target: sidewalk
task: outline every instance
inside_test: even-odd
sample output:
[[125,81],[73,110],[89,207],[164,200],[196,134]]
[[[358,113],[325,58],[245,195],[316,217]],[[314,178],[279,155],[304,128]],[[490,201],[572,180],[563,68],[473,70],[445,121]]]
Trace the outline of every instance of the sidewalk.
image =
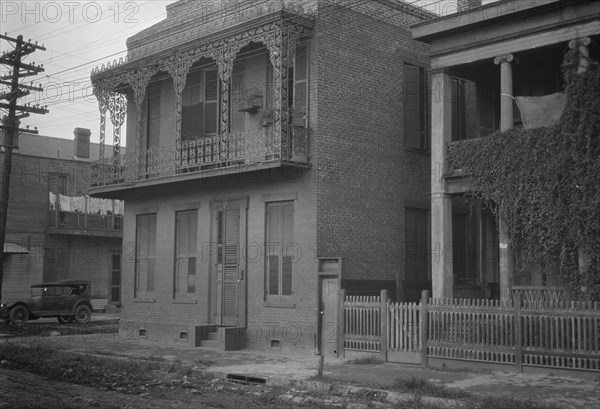
[[[524,400],[534,399],[568,409],[584,409],[600,407],[600,376],[591,379],[483,371],[427,369],[417,365],[386,363],[375,365],[353,365],[341,359],[325,358],[324,375],[327,382],[351,385],[358,385],[381,389],[389,387],[399,378],[409,378],[414,377],[451,388],[459,388],[473,394],[488,394],[511,397]],[[315,378],[318,368],[319,357],[314,355],[306,356],[257,351],[220,352],[213,349],[155,345],[121,340],[118,334],[98,334],[40,337],[57,348],[76,352],[117,356],[141,359],[163,359],[169,361],[179,361],[196,366],[206,372],[213,373],[215,377],[224,377],[231,374],[263,378],[273,384],[286,384],[293,381],[307,381]],[[117,319],[117,315],[94,314],[94,321]],[[13,338],[8,342],[31,342],[31,338]]]

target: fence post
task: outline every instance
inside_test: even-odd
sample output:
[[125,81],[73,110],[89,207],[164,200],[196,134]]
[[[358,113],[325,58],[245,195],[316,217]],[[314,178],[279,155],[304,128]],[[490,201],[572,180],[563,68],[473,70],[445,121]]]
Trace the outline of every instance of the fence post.
[[344,343],[345,331],[345,321],[344,319],[345,315],[344,310],[345,292],[344,288],[339,291],[339,298],[338,303],[339,301],[338,322],[338,338],[337,336],[338,344],[337,352],[338,357],[340,356],[345,357]]
[[419,325],[420,339],[421,363],[424,367],[428,367],[427,348],[428,323],[427,306],[429,295],[428,290],[423,290],[421,300],[419,306]]
[[380,349],[380,355],[383,360],[387,363],[387,358],[388,324],[388,294],[386,289],[382,289],[380,295],[380,330],[381,334]]
[[513,295],[514,297],[513,301],[515,305],[515,329],[514,333],[515,339],[515,359],[516,371],[520,373],[522,372],[522,348],[521,315],[521,293],[516,291]]

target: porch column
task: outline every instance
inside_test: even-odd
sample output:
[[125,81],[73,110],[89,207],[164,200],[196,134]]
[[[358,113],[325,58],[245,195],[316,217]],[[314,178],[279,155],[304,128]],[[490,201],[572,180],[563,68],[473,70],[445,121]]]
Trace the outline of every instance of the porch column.
[[227,141],[228,137],[230,116],[229,112],[230,108],[230,80],[233,70],[233,65],[238,52],[242,47],[244,43],[240,42],[237,44],[232,45],[220,50],[215,57],[217,65],[220,82],[220,91],[219,96],[220,104],[219,108],[220,112],[221,160],[225,161],[229,160],[230,154]]
[[512,66],[511,64],[515,57],[511,54],[507,54],[495,58],[494,62],[496,65],[500,65],[501,73],[501,113],[500,130],[503,132],[513,127],[514,120],[513,103],[514,99],[513,92],[513,81]]
[[[507,54],[502,56],[496,57],[494,61],[496,65],[500,65],[501,83],[501,117],[500,130],[503,132],[512,128],[514,123],[513,100],[513,86],[512,63],[514,59],[513,54]],[[512,251],[509,246],[509,236],[506,221],[501,218],[499,220],[499,282],[500,298],[506,300],[510,298],[510,289],[514,282],[514,261]]]
[[587,71],[589,66],[589,50],[588,46],[589,46],[592,40],[588,37],[584,37],[582,38],[576,39],[569,42],[569,48],[572,49],[578,48],[580,58],[579,61],[579,65],[577,71],[580,74]]
[[125,120],[127,109],[127,103],[126,98],[123,94],[116,92],[111,92],[108,98],[108,109],[110,113],[110,117],[114,128],[113,137],[113,158],[119,157],[120,153],[121,128]]
[[283,147],[288,147],[289,119],[288,111],[289,81],[289,66],[295,51],[295,36],[292,36],[288,28],[281,21],[274,32],[267,40],[267,47],[269,50],[271,62],[273,66],[274,79],[273,102],[273,138],[274,154],[277,156],[282,156],[284,152]]
[[447,193],[443,174],[447,164],[447,144],[451,141],[452,119],[452,105],[451,96],[452,88],[451,77],[443,69],[431,70],[432,92],[431,98],[432,110],[431,153],[431,220],[432,294],[432,298],[453,298],[453,292],[452,227],[452,205],[451,196]]

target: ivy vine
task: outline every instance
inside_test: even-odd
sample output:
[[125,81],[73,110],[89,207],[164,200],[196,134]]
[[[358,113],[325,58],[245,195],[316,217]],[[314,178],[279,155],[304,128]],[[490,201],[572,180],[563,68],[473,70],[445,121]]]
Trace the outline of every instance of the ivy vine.
[[462,169],[473,190],[467,195],[470,201],[488,206],[507,224],[511,248],[515,249],[515,268],[519,271],[528,271],[536,264],[548,274],[561,277],[573,299],[600,301],[600,73],[597,61],[589,61],[588,71],[577,73],[580,57],[578,50],[574,49],[565,54],[563,73],[568,102],[558,125],[534,129],[514,129],[452,146],[449,169]]

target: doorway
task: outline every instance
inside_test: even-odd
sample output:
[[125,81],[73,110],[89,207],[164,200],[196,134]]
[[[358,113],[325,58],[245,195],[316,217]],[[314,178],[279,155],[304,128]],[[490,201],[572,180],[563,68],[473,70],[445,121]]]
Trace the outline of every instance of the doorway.
[[212,271],[212,288],[216,296],[211,302],[214,321],[219,326],[246,326],[246,261],[242,254],[246,244],[246,227],[247,199],[242,200],[224,201],[212,203],[211,210],[213,223],[211,241],[215,246],[211,261]]
[[339,357],[339,340],[340,338],[338,320],[338,305],[339,281],[337,277],[320,277],[320,298],[319,302],[320,308],[320,327],[319,348],[322,355],[330,357]]

